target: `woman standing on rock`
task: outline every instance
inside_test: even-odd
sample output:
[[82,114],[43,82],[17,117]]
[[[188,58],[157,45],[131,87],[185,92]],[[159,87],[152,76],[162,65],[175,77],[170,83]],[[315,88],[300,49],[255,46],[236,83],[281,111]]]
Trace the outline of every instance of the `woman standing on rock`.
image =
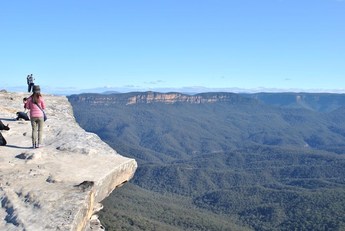
[[32,140],[33,148],[39,148],[42,144],[42,140],[44,120],[44,114],[43,110],[45,109],[45,103],[43,98],[40,92],[40,86],[34,84],[33,89],[33,93],[27,100],[26,105],[25,103],[25,108],[30,110],[30,117],[32,128]]

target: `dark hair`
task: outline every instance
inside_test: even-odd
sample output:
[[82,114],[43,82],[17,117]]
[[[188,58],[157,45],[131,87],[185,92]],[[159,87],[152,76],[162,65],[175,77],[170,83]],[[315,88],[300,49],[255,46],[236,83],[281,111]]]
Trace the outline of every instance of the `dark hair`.
[[34,103],[38,103],[36,104],[40,103],[40,101],[41,93],[33,93],[31,97],[32,97],[33,104]]

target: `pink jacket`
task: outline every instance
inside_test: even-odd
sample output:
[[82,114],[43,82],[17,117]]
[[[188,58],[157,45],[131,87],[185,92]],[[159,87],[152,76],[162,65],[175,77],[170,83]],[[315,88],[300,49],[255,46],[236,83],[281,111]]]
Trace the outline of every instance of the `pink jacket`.
[[[37,117],[43,117],[43,113],[38,106],[34,103],[33,102],[31,97],[29,97],[25,105],[25,108],[30,110],[30,118]],[[41,96],[38,104],[43,110],[45,109],[45,105],[44,101],[42,97]]]

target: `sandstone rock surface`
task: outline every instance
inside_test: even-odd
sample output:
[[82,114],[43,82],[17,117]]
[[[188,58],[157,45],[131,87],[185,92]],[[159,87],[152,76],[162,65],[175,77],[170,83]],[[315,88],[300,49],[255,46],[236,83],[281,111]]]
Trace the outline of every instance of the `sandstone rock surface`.
[[[16,120],[16,111],[23,111],[22,99],[30,95],[26,93],[20,93],[0,92],[0,118],[4,124],[9,124],[10,130],[1,132],[7,141],[7,146],[0,146],[0,198],[1,202],[0,215],[0,230],[24,230],[28,231],[51,230],[91,230],[90,225],[100,224],[90,219],[102,205],[98,204],[116,188],[132,178],[137,167],[136,161],[122,156],[106,144],[95,134],[86,132],[77,124],[73,115],[72,108],[66,97],[43,94],[47,107],[46,111],[48,118],[44,126],[44,146],[37,149],[31,149],[31,126],[30,121]],[[97,227],[92,227],[94,231]]]

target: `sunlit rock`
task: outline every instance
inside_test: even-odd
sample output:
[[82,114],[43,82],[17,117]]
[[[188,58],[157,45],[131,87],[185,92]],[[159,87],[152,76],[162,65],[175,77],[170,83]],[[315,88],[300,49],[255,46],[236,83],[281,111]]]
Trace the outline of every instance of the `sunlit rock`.
[[0,118],[4,124],[9,124],[10,130],[1,132],[7,141],[7,146],[0,146],[0,198],[1,202],[0,217],[0,230],[24,230],[28,231],[51,230],[95,230],[103,228],[95,215],[102,207],[99,203],[116,188],[132,178],[137,167],[136,161],[122,156],[106,144],[95,134],[86,132],[75,121],[71,106],[66,97],[61,96],[43,95],[47,106],[46,112],[49,117],[44,126],[44,146],[37,149],[32,149],[31,138],[31,126],[30,121],[16,120],[16,111],[23,111],[22,98],[30,96],[25,93],[13,93],[2,91],[0,95]]

